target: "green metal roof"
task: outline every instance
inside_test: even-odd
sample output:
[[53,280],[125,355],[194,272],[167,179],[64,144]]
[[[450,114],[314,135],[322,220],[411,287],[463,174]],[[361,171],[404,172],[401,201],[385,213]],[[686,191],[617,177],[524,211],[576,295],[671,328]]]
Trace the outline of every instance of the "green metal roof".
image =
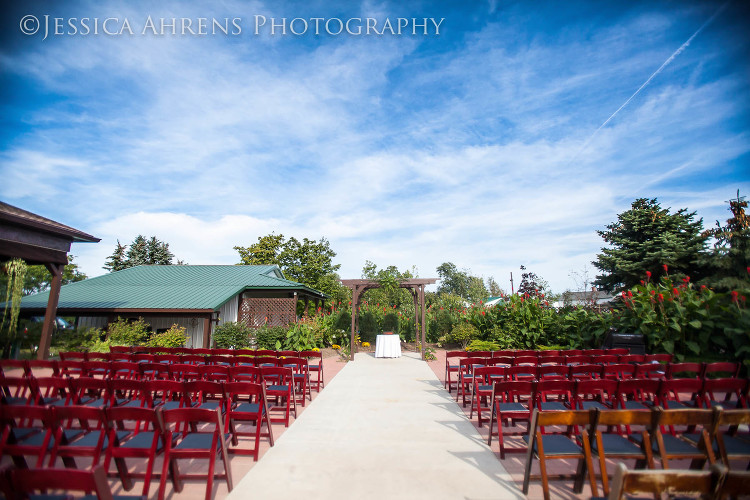
[[[286,290],[304,291],[314,296],[325,297],[323,293],[296,282],[285,279],[278,266],[264,265],[144,265],[130,268],[93,278],[61,286],[58,309],[142,309],[146,310],[177,309],[218,309],[228,300],[242,291],[259,289],[279,291]],[[47,305],[49,291],[22,298],[21,309],[44,309]]]

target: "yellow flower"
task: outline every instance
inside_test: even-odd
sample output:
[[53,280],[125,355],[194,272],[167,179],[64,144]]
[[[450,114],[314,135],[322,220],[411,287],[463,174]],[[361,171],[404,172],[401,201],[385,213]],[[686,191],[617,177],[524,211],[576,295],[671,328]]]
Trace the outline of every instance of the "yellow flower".
[[363,342],[362,345],[362,347],[368,348],[370,347],[370,343],[368,342]]
[[316,347],[312,349],[312,351],[319,352],[320,350],[320,349]]
[[332,348],[336,350],[340,349],[340,346],[336,344],[334,344],[333,343]]

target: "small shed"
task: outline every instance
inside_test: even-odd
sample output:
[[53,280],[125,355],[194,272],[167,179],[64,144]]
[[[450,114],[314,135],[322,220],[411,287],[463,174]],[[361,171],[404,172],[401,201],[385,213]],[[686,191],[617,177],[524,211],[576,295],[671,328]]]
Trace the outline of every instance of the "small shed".
[[[156,332],[176,324],[185,327],[188,334],[187,347],[210,347],[212,327],[227,322],[242,321],[255,328],[265,325],[274,326],[285,325],[296,321],[297,300],[320,302],[326,298],[325,294],[299,283],[286,279],[277,265],[142,265],[61,286],[58,308],[58,315],[77,317],[76,325],[102,328],[118,318],[144,318]],[[48,292],[25,296],[21,303],[21,315],[34,316],[45,308]]]

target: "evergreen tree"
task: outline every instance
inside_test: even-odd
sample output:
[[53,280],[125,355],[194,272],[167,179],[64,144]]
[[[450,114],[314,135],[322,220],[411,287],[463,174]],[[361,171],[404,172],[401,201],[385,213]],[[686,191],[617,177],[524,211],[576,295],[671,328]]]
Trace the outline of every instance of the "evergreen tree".
[[117,239],[117,245],[115,250],[112,255],[109,256],[103,268],[111,272],[114,271],[118,271],[127,267],[126,263],[127,259],[126,255],[127,247],[126,245],[122,245]]
[[[173,264],[174,256],[169,249],[168,243],[162,242],[155,237],[151,237],[148,241],[143,235],[138,235],[130,245],[122,245],[118,240],[117,245],[113,254],[109,256],[103,267],[109,271],[116,271],[140,265],[169,265]],[[177,263],[183,263],[181,260]]]
[[172,262],[174,255],[170,252],[168,243],[161,242],[155,237],[151,237],[147,244],[147,260],[149,264],[168,265],[172,264]]
[[143,235],[138,235],[131,244],[127,252],[128,267],[131,267],[148,264],[149,263],[148,256],[148,243],[146,239]]
[[591,263],[604,273],[597,276],[594,284],[607,291],[618,291],[630,288],[645,278],[647,270],[655,279],[669,270],[671,275],[688,275],[696,279],[705,275],[705,266],[701,264],[705,254],[707,236],[703,234],[702,219],[694,220],[696,212],[688,212],[685,208],[673,213],[661,207],[656,199],[639,198],[633,202],[630,209],[618,215],[617,222],[607,225],[607,231],[596,231],[610,247],[602,249],[602,253],[597,255],[597,260]]

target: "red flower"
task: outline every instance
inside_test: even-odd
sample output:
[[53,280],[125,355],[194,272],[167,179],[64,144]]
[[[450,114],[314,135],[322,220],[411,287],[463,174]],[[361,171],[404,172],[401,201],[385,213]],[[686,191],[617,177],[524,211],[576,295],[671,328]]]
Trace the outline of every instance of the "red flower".
[[731,294],[732,300],[731,298],[732,302],[737,302],[738,298],[738,292],[736,291],[732,291]]
[[690,282],[690,278],[691,277],[687,276],[681,280],[686,283],[689,283]]
[[646,274],[648,278],[650,278],[652,274],[650,271],[646,271]]
[[643,285],[645,285],[645,281],[644,280],[640,280],[640,284]]
[[706,289],[706,285],[701,285],[701,290],[705,290]]
[[481,311],[481,315],[484,316],[485,316],[485,311]]
[[667,264],[663,264],[663,268],[665,273],[669,272],[668,271],[668,266]]
[[655,290],[650,290],[650,293],[652,296],[655,295],[656,291],[655,293]]
[[633,296],[632,290],[631,292],[630,289],[627,293],[629,298],[632,298]]
[[679,294],[679,290],[677,288],[673,288],[673,295],[678,296]]
[[660,303],[663,302],[664,299],[663,294],[659,293],[657,298]]

